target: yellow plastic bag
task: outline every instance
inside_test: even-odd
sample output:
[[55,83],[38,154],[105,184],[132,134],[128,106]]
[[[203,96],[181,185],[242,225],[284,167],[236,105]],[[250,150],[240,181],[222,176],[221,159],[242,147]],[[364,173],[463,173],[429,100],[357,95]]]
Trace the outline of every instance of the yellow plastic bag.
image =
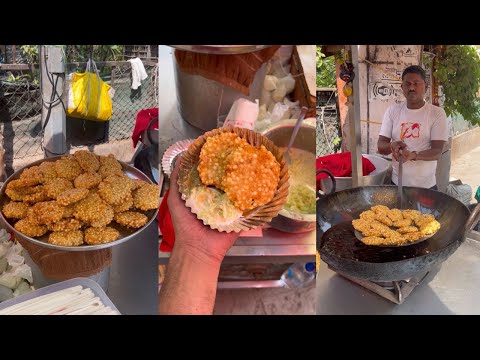
[[94,62],[92,60],[94,72],[90,72],[90,59],[87,65],[87,71],[84,73],[72,73],[69,80],[67,115],[73,117],[96,121],[107,121],[111,118],[113,110],[112,105],[113,89],[100,78]]

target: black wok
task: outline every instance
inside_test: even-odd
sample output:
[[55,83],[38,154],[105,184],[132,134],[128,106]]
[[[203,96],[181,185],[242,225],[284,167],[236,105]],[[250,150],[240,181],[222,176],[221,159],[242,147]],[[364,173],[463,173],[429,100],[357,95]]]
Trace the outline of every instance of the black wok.
[[368,186],[349,189],[323,196],[317,200],[317,248],[323,261],[335,269],[357,278],[379,282],[383,282],[407,279],[415,275],[425,272],[446,260],[459,246],[464,240],[466,235],[478,223],[480,216],[480,205],[470,214],[469,209],[459,201],[443,193],[428,189],[412,187],[403,187],[404,209],[416,209],[424,213],[432,213],[441,224],[440,229],[434,236],[420,243],[402,247],[381,247],[365,245],[355,237],[351,221],[359,217],[359,214],[374,205],[385,205],[391,208],[398,207],[398,188],[394,186]]

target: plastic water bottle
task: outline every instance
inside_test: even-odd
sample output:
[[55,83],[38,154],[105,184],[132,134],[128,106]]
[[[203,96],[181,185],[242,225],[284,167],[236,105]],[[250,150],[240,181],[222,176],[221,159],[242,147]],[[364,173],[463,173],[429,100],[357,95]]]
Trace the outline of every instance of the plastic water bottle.
[[315,279],[315,275],[316,265],[312,262],[307,263],[297,263],[293,264],[282,274],[281,278],[287,287],[292,289],[295,288],[301,288],[306,287],[313,283]]

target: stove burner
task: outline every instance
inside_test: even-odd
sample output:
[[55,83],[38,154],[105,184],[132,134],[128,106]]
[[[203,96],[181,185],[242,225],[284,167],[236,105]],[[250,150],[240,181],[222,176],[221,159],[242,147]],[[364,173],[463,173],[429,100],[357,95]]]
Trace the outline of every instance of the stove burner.
[[424,280],[430,272],[420,274],[408,279],[398,281],[384,282],[374,282],[356,278],[335,269],[328,264],[328,268],[349,280],[396,304],[402,304],[406,298],[410,295],[414,288]]

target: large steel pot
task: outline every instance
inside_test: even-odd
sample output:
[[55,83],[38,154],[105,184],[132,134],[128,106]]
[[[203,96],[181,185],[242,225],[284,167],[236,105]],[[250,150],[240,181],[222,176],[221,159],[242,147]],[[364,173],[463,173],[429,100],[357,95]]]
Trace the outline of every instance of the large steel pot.
[[[382,157],[377,155],[367,154],[363,154],[362,156],[371,161],[376,169],[371,173],[369,175],[363,176],[363,186],[378,185],[383,185],[386,175],[391,167],[391,161],[387,160]],[[339,191],[351,188],[353,188],[352,177],[335,177],[336,183],[336,191]],[[320,181],[320,189],[326,193],[330,193],[332,188],[332,182],[330,178],[322,178]]]
[[[315,229],[315,225],[316,217],[315,213],[311,214],[304,214],[282,209],[277,217],[271,220],[270,226],[279,230],[291,233],[298,233],[311,231]],[[277,147],[287,147],[294,127],[297,119],[290,119],[277,122],[263,131],[262,134],[271,140]],[[310,118],[304,120],[299,130],[296,138],[292,147],[310,152],[315,155],[316,135],[315,118]]]
[[174,55],[174,64],[178,107],[180,114],[185,121],[199,129],[206,131],[219,127],[218,119],[225,119],[233,104],[237,99],[244,98],[254,102],[256,99],[260,99],[262,89],[267,70],[267,64],[263,64],[256,73],[253,81],[249,89],[249,95],[247,96],[232,88],[199,75],[192,75],[184,72],[180,69]]

